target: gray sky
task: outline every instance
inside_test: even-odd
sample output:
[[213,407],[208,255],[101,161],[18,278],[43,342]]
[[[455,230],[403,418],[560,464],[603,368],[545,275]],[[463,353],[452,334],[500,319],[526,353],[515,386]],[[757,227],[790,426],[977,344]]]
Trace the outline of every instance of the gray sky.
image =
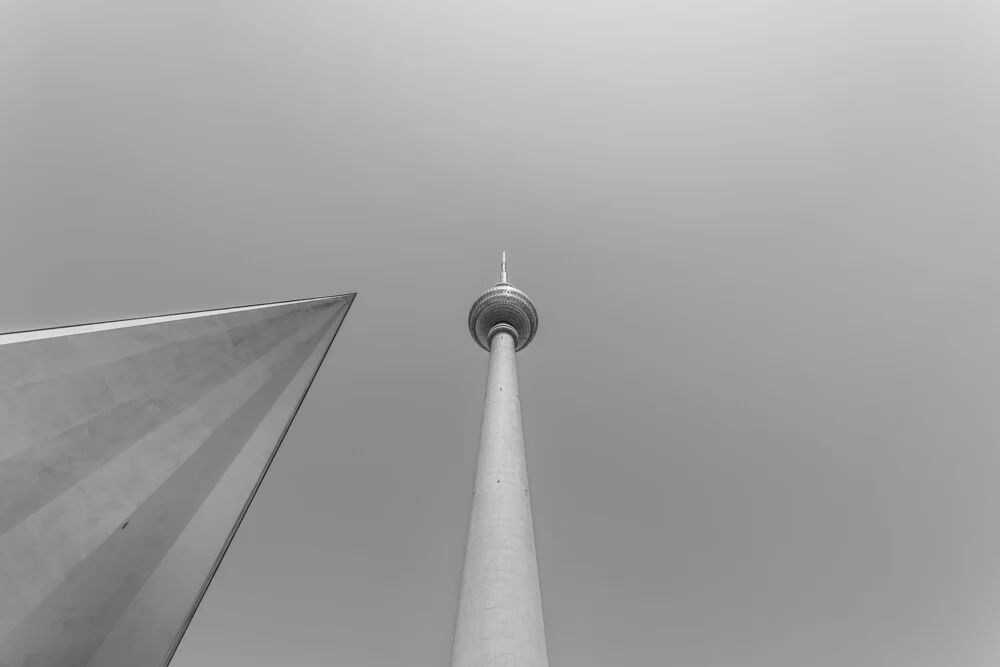
[[585,0],[280,2],[7,0],[0,10],[0,331],[357,291],[360,295],[175,659],[175,666],[448,664],[488,361],[465,330],[468,306],[496,277],[500,249],[507,249],[512,279],[541,310],[541,330],[518,367],[550,662],[578,667],[670,665],[689,667],[995,666],[1000,660],[1000,412],[1000,6],[996,2],[736,0]]

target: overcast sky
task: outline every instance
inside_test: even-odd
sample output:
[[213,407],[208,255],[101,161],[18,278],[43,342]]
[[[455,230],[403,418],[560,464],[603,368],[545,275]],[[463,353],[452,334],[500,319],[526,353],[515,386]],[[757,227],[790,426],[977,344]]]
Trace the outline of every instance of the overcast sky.
[[449,664],[488,360],[466,332],[467,308],[497,277],[500,250],[507,249],[511,280],[533,297],[542,317],[538,337],[517,359],[550,663],[555,666],[803,667],[996,667],[1000,657],[1000,6],[989,0],[732,0],[278,1],[5,0],[0,8],[0,329],[6,331],[357,291],[359,296],[173,663],[175,667]]

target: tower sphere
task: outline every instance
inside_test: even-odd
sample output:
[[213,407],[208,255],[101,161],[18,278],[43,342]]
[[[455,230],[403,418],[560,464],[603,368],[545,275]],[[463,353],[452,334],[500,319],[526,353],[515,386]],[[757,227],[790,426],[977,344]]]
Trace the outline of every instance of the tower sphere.
[[489,351],[492,336],[502,330],[511,334],[515,340],[515,350],[520,351],[529,344],[537,332],[539,320],[537,309],[526,294],[507,281],[506,261],[504,252],[500,281],[487,290],[474,301],[469,313],[468,323],[470,334],[484,350]]

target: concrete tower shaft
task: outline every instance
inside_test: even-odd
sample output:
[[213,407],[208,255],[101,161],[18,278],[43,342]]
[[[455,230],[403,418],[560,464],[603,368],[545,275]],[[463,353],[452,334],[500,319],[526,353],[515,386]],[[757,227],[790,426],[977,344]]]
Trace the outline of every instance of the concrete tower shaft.
[[[537,313],[527,296],[506,282],[505,269],[500,282],[476,301],[470,313],[470,330],[478,343],[490,350],[490,357],[484,411],[452,661],[452,667],[547,667],[548,663],[532,522],[516,370],[515,351],[524,347],[537,329]],[[513,290],[525,300],[509,300],[511,292],[495,292],[497,286]],[[489,307],[497,302],[510,309]],[[503,317],[513,312],[516,317]]]

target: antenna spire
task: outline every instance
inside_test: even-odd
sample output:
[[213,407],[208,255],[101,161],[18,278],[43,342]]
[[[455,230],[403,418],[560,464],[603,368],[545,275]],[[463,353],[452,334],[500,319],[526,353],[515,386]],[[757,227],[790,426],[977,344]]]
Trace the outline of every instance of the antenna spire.
[[502,258],[501,267],[500,282],[505,283],[507,282],[506,252],[502,250]]

